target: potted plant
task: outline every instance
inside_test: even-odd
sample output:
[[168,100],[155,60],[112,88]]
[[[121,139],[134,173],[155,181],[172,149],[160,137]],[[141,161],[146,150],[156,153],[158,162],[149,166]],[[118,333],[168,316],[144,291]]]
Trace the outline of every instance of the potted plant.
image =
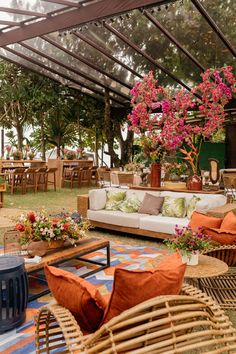
[[174,162],[170,163],[165,163],[164,168],[167,179],[171,181],[176,182],[180,181],[182,175],[185,175],[187,171],[187,165],[183,163]]
[[75,151],[71,150],[66,150],[66,152],[64,152],[65,154],[66,159],[71,160],[77,159],[76,158],[77,156]]
[[[20,243],[26,246],[31,255],[44,255],[47,251],[49,249],[62,247],[66,240],[69,244],[74,244],[85,236],[85,232],[89,229],[90,225],[89,221],[86,219],[82,219],[79,213],[76,213],[71,214],[63,212],[55,217],[50,217],[44,210],[37,212],[30,212],[26,214],[22,214],[15,226],[15,229],[21,232]],[[72,216],[76,214],[78,217]]]
[[176,226],[175,230],[175,234],[173,239],[163,240],[168,248],[179,251],[182,257],[183,262],[189,265],[197,265],[198,263],[199,252],[203,250],[207,249],[215,244],[214,240],[213,242],[210,237],[202,233],[202,227],[195,230],[188,226],[180,228],[181,227]]
[[28,156],[29,160],[33,160],[35,156],[35,152],[31,149],[28,153]]
[[9,160],[10,159],[10,155],[11,149],[12,149],[10,145],[6,145],[5,147],[6,153],[6,159]]
[[22,152],[19,150],[17,149],[13,151],[12,154],[14,160],[21,160],[22,158]]

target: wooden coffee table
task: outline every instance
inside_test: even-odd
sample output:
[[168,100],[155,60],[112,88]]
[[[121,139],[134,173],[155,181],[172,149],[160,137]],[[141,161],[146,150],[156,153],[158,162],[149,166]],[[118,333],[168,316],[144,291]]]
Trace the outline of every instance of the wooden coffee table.
[[204,255],[200,255],[199,258],[199,264],[194,266],[187,266],[186,271],[184,277],[188,279],[185,280],[192,285],[193,285],[201,289],[201,278],[205,278],[217,276],[221,275],[227,272],[228,270],[228,265],[224,262],[216,258]]
[[[36,273],[39,271],[43,271],[45,265],[47,264],[55,266],[59,265],[69,260],[74,259],[83,261],[87,263],[97,265],[97,268],[89,271],[79,277],[85,278],[110,266],[110,246],[109,241],[104,240],[100,239],[91,238],[87,238],[80,241],[76,246],[67,247],[60,250],[55,251],[43,257],[42,258],[41,262],[37,263],[31,264],[26,263],[25,266],[28,276],[36,278],[42,281],[46,282],[44,274],[38,277]],[[102,249],[104,248],[106,249],[106,259],[105,263],[92,260],[88,258],[82,258],[86,255]],[[37,298],[50,292],[48,288],[36,294],[30,295],[28,301],[31,301]]]

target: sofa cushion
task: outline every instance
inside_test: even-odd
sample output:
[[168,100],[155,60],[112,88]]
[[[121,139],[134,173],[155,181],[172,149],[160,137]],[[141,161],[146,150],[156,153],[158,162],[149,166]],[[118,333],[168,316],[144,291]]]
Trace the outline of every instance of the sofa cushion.
[[94,332],[99,326],[102,320],[107,303],[95,286],[87,281],[72,273],[58,268],[46,265],[44,269],[49,288],[57,302],[71,311],[79,325],[85,332]]
[[152,215],[142,215],[140,218],[140,228],[146,230],[163,233],[172,234],[176,231],[175,230],[176,225],[181,226],[179,227],[186,226],[187,226],[189,222],[189,218],[188,220],[187,217],[183,218],[169,217],[165,217],[160,214],[156,216]]
[[164,197],[156,196],[153,195],[149,193],[146,193],[144,197],[143,201],[140,207],[139,208],[138,213],[141,213],[153,215],[158,215],[160,211],[164,201]]
[[119,210],[119,207],[122,201],[124,201],[124,200],[126,196],[126,191],[118,190],[114,191],[112,190],[108,190],[106,191],[107,199],[105,207],[106,210]]
[[[146,193],[146,191],[144,190],[138,190],[132,189],[128,189],[126,192],[126,198],[128,198],[134,193],[135,193],[139,200],[142,202]],[[159,191],[153,191],[149,193],[153,194],[152,195],[156,196],[160,196],[161,192]]]
[[222,245],[232,244],[236,244],[236,229],[235,231],[231,230],[225,230],[221,228],[220,229],[214,228],[207,228],[207,227],[203,229],[203,233],[210,236],[212,240],[221,244]]
[[201,197],[201,195],[197,195],[201,198],[201,200],[197,202],[195,210],[202,213],[206,213],[207,211],[216,207],[219,206],[225,205],[227,201],[227,198],[223,195],[212,195]]
[[201,198],[194,195],[190,200],[187,205],[187,217],[190,219],[192,215],[193,212],[195,211],[197,202],[201,200]]
[[112,318],[118,315],[122,312],[142,302],[159,295],[178,295],[181,289],[184,275],[186,269],[186,265],[182,263],[180,255],[176,252],[168,257],[158,264],[157,268],[144,271],[140,270],[129,270],[116,268],[114,276],[114,283],[112,293],[104,316],[103,323],[107,322]]
[[94,190],[90,190],[89,193],[89,208],[92,210],[97,210],[104,209],[106,204],[106,190],[104,189],[98,189]]
[[220,228],[222,222],[222,218],[218,218],[199,213],[195,211],[194,211],[191,217],[191,219],[189,223],[189,226],[194,229],[201,227]]
[[162,215],[164,216],[181,218],[185,217],[186,213],[186,202],[185,198],[179,197],[178,198],[169,196],[165,196],[162,208]]
[[236,216],[234,212],[232,211],[230,211],[230,212],[226,214],[223,220],[220,228],[230,230],[236,231]]
[[140,200],[138,198],[135,193],[133,194],[125,200],[119,204],[119,210],[126,213],[132,213],[137,212],[141,204]]
[[89,210],[87,212],[87,217],[91,220],[95,221],[109,224],[114,225],[128,227],[139,228],[140,222],[140,217],[144,216],[147,214],[131,213],[126,213],[119,211],[113,211],[101,210],[97,211]]

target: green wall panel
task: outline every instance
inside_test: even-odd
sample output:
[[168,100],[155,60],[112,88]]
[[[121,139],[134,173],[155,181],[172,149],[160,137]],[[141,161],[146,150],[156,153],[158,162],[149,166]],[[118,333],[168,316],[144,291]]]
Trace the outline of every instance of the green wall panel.
[[220,164],[220,168],[224,168],[225,166],[225,143],[217,143],[203,142],[202,145],[199,160],[199,165],[200,169],[204,169],[208,170],[209,168],[208,158],[214,158],[218,160]]

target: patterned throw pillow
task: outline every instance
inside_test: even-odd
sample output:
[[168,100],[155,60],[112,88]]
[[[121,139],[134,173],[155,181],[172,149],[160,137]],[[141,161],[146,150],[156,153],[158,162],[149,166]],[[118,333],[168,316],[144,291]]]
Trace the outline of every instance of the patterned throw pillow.
[[197,202],[201,200],[202,199],[194,195],[190,200],[187,206],[187,215],[188,219],[190,219],[192,215],[193,211],[195,211]]
[[126,196],[126,191],[107,191],[107,199],[105,207],[106,210],[119,210],[119,206],[124,200]]
[[182,218],[186,216],[186,202],[185,198],[179,198],[168,196],[167,195],[164,199],[164,202],[162,208],[162,215],[164,216],[173,217]]
[[119,204],[119,210],[126,213],[130,213],[137,212],[141,204],[140,200],[139,200],[135,194],[132,195],[124,201]]

